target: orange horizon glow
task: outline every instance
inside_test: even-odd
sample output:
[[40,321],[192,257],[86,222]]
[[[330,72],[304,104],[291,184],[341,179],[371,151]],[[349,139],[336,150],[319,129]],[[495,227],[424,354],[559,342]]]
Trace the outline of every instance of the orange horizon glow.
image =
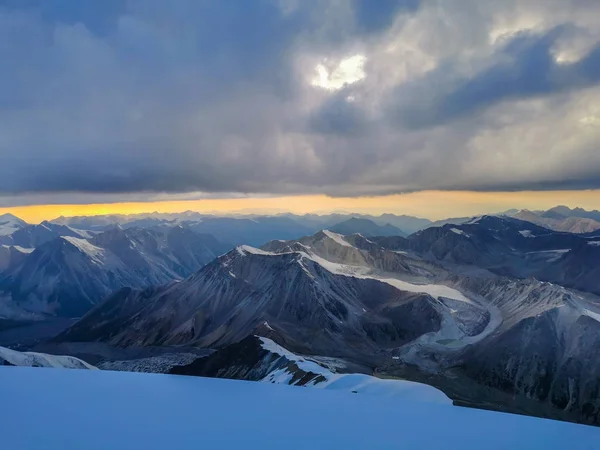
[[0,208],[0,214],[11,213],[30,223],[37,223],[63,216],[88,216],[109,214],[168,213],[177,213],[189,210],[203,213],[224,214],[274,214],[288,212],[298,214],[314,213],[323,214],[335,212],[360,213],[378,215],[384,213],[403,214],[437,220],[452,217],[473,216],[479,214],[501,212],[512,208],[523,209],[547,209],[559,205],[589,209],[600,209],[600,190],[585,190],[587,191],[497,192],[444,191],[424,191],[407,194],[399,194],[375,197],[335,198],[322,195],[302,195],[296,196],[260,197],[142,202],[89,204],[55,204],[20,206]]

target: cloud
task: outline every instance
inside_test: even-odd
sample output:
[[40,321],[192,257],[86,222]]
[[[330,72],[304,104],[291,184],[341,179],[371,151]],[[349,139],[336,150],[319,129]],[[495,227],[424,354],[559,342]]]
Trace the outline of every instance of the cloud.
[[600,157],[596,151],[600,134],[600,4],[586,0],[550,0],[541,7],[538,1],[419,1],[233,0],[225,2],[206,0],[111,0],[97,5],[71,0],[0,0],[0,57],[4,64],[0,76],[0,196],[24,202],[39,198],[52,203],[74,198],[144,199],[164,195],[230,195],[236,193],[371,195],[431,189],[505,190],[600,187]]
[[[600,44],[594,47],[578,61],[567,63],[557,60],[553,50],[561,34],[569,32],[562,27],[558,27],[542,33],[522,32],[513,37],[490,57],[491,62],[487,68],[467,78],[459,78],[448,86],[442,82],[436,86],[433,80],[437,78],[443,80],[448,78],[448,71],[453,71],[452,67],[443,66],[423,80],[418,80],[417,83],[424,83],[430,90],[425,101],[421,98],[418,105],[403,105],[400,112],[401,118],[408,126],[416,127],[429,126],[462,118],[483,109],[488,109],[500,102],[550,95],[593,86],[600,81]],[[410,89],[405,86],[400,90]]]
[[374,2],[370,0],[354,0],[354,8],[356,19],[360,29],[370,32],[377,32],[387,28],[392,25],[397,14],[402,11],[413,12],[419,8],[420,4],[420,0],[380,0]]

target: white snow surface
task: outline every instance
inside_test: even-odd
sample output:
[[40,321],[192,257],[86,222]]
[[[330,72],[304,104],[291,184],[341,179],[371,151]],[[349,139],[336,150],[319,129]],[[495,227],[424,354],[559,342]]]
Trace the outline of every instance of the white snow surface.
[[155,374],[100,371],[76,371],[13,367],[0,367],[2,448],[25,450],[60,450],[64,449],[111,450],[217,449],[226,450],[249,449],[274,450],[335,449],[354,450],[375,449],[379,450],[398,449],[423,450],[451,449],[472,450],[534,450],[600,450],[600,428],[522,416],[410,400],[400,401],[395,397],[375,396],[230,380]]
[[4,347],[0,347],[0,362],[4,360],[15,366],[42,367],[77,369],[84,369],[97,370],[97,368],[77,358],[70,356],[59,356],[41,353],[29,352],[19,352]]
[[62,236],[62,238],[70,243],[76,247],[81,251],[87,255],[94,261],[102,263],[104,259],[105,250],[92,244],[84,239],[67,236]]
[[3,214],[5,215],[0,215],[0,236],[8,236],[22,228],[25,223],[18,218],[8,214]]
[[415,284],[404,281],[398,279],[377,277],[369,274],[370,270],[368,267],[347,265],[330,262],[316,255],[300,252],[302,256],[312,260],[320,265],[332,273],[341,275],[352,276],[363,279],[372,279],[389,284],[401,290],[416,293],[426,293],[437,299],[441,297],[449,298],[467,303],[472,303],[472,301],[459,291],[448,286],[435,284]]
[[464,232],[464,231],[457,228],[452,228],[449,230],[458,235],[464,235],[465,237],[469,237],[469,235]]
[[333,240],[337,243],[343,246],[349,247],[353,247],[350,243],[345,240],[343,235],[327,230],[323,230],[323,233],[328,237]]
[[528,237],[527,238],[531,237],[535,237],[530,230],[522,230],[518,232],[524,237]]
[[8,249],[12,248],[22,253],[31,253],[36,249],[32,248],[27,248],[16,245],[8,245],[4,244],[1,246]]
[[600,241],[590,241],[589,240],[588,245],[593,246],[600,246]]
[[[331,390],[340,390],[362,394],[392,396],[405,400],[409,399],[434,403],[451,405],[452,401],[442,392],[435,388],[424,384],[402,380],[383,379],[363,374],[341,374],[333,372],[311,360],[290,352],[273,341],[267,338],[259,337],[262,342],[262,347],[269,352],[277,354],[295,362],[298,367],[305,371],[321,375],[325,378],[325,381],[307,384],[306,386]],[[271,373],[261,381],[279,384],[292,384],[293,374],[285,369],[281,369]]]
[[262,250],[248,245],[242,245],[235,248],[240,255],[244,256],[248,253],[250,254],[268,256],[272,256],[277,255],[276,253],[265,251]]

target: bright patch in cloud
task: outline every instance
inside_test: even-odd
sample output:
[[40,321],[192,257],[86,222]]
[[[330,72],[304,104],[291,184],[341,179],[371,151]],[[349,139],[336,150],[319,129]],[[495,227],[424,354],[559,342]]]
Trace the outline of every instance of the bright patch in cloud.
[[330,72],[325,65],[321,64],[316,66],[317,77],[312,80],[312,85],[331,90],[339,90],[348,84],[352,84],[365,78],[364,65],[367,58],[363,55],[358,54],[341,60],[337,67]]

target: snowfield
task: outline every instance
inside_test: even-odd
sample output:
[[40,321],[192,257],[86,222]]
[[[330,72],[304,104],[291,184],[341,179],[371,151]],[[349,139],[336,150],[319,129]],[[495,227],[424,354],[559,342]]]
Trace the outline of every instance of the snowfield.
[[42,367],[59,368],[96,370],[97,368],[77,358],[70,356],[59,356],[41,353],[31,352],[19,352],[4,347],[0,347],[0,365],[26,366],[31,367]]
[[64,449],[111,450],[217,449],[226,450],[250,449],[273,450],[336,449],[351,450],[378,449],[436,450],[443,449],[478,450],[535,450],[600,450],[600,428],[425,402],[385,397],[250,382],[167,375],[118,372],[65,370],[16,367],[0,367],[0,385],[2,436],[2,448],[25,450],[60,450]]

